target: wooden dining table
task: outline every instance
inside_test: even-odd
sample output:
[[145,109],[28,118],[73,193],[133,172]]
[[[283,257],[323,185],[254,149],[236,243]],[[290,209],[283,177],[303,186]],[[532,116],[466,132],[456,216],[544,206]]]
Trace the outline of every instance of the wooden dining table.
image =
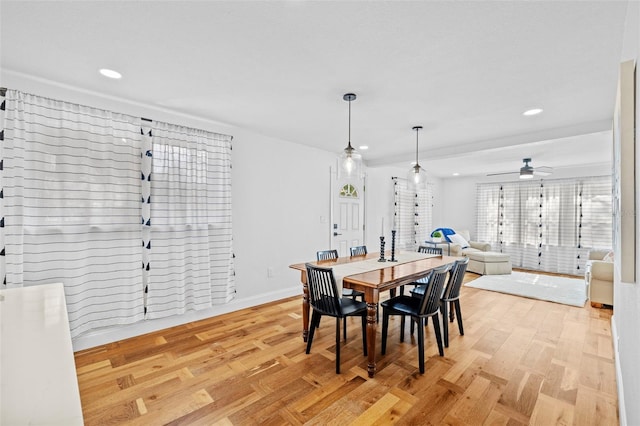
[[[387,261],[382,269],[345,276],[342,283],[344,288],[349,288],[363,292],[367,308],[367,341],[368,377],[374,377],[376,369],[376,338],[377,328],[376,315],[380,293],[386,291],[391,291],[400,286],[409,284],[427,276],[435,268],[455,262],[460,258],[451,256],[436,256],[399,264]],[[370,253],[365,255],[293,264],[289,268],[301,271],[301,280],[303,287],[302,316],[303,326],[303,341],[307,341],[309,329],[309,314],[310,310],[309,295],[306,272],[306,263],[324,267],[332,267],[353,262],[358,262],[379,257],[379,253]]]

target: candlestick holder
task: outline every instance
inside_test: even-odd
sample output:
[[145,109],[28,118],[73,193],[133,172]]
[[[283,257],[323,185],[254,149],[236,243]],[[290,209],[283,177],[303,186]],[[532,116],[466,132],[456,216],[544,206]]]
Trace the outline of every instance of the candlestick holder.
[[387,261],[384,256],[385,256],[385,238],[384,236],[380,236],[380,257],[378,260],[378,262],[385,262]]
[[391,252],[391,259],[388,261],[392,262],[396,262],[398,261],[395,257],[395,244],[396,234],[396,230],[392,230],[391,233],[392,233]]

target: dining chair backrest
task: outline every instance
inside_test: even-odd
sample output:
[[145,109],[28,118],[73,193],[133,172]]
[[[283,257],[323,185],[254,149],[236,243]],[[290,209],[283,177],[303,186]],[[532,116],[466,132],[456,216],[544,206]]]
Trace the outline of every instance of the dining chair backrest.
[[469,257],[463,257],[465,258],[455,261],[452,267],[447,285],[444,292],[443,299],[450,300],[454,300],[458,298],[460,294],[461,287],[467,267],[469,261]]
[[359,246],[351,247],[350,250],[350,255],[353,256],[362,255],[366,255],[367,253],[367,249],[365,245],[361,245],[363,246]]
[[336,259],[338,258],[338,251],[334,249],[335,250],[327,250],[317,251],[317,260],[319,261],[323,260]]
[[312,265],[307,263],[306,267],[309,296],[309,303],[313,308],[323,314],[334,316],[342,316],[342,311],[339,298],[340,298],[332,269]]
[[442,256],[442,248],[438,247],[424,246],[419,246],[418,251],[419,253],[434,254]]
[[427,315],[435,313],[439,308],[445,281],[447,274],[451,267],[451,265],[444,265],[434,269],[429,276],[427,286],[420,303],[419,315]]

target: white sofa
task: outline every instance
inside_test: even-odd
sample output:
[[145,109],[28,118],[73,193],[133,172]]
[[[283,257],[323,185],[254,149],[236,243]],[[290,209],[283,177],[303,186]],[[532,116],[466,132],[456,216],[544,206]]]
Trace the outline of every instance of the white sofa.
[[491,250],[491,245],[487,243],[472,241],[470,239],[470,234],[468,230],[456,230],[456,233],[463,237],[469,243],[469,247],[463,248],[460,244],[450,243],[449,242],[449,246],[445,243],[438,244],[437,247],[441,247],[444,253],[450,253],[451,256],[465,256],[471,252],[487,252]]
[[603,305],[613,306],[613,260],[609,261],[603,260],[611,250],[591,250],[589,253],[589,259],[586,272],[585,277],[589,290],[589,297],[591,305],[595,307],[600,307]]

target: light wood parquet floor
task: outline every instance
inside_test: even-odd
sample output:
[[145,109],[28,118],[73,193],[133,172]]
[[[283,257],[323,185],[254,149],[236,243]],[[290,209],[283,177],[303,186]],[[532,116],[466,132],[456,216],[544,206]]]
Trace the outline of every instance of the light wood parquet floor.
[[[85,424],[90,425],[128,424],[133,425],[283,425],[287,424],[356,425],[410,424],[415,425],[618,425],[614,358],[610,326],[612,310],[574,307],[464,287],[461,300],[465,335],[460,337],[456,323],[450,324],[450,347],[439,357],[431,323],[425,333],[426,374],[418,374],[417,343],[408,333],[404,343],[399,342],[399,319],[391,319],[387,354],[381,357],[378,343],[376,378],[368,379],[358,319],[349,319],[349,339],[342,347],[340,376],[335,374],[335,328],[333,320],[325,318],[314,339],[311,354],[306,355],[301,335],[301,296],[192,323],[85,350],[75,354]],[[466,273],[465,282],[479,277]]]

